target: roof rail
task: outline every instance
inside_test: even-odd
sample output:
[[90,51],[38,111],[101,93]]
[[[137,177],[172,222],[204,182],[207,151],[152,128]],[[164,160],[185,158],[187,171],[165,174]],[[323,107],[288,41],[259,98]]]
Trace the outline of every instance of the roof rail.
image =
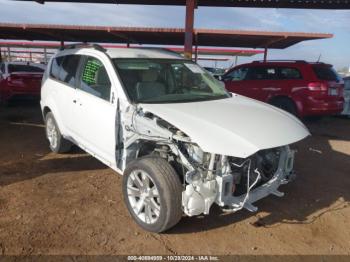
[[170,49],[166,47],[154,47],[150,46],[152,47],[148,46],[144,47],[145,46],[138,46],[136,47],[132,47],[135,48],[146,49],[151,50],[166,51],[164,52],[172,53],[178,55],[180,55],[180,53]]
[[252,62],[254,63],[258,63],[273,62],[293,62],[308,63],[304,60],[287,60],[281,59],[283,60],[257,60]]
[[61,51],[67,49],[84,48],[92,48],[102,52],[106,52],[106,49],[100,45],[99,44],[83,43],[74,43],[76,44],[71,44],[62,46],[60,49]]

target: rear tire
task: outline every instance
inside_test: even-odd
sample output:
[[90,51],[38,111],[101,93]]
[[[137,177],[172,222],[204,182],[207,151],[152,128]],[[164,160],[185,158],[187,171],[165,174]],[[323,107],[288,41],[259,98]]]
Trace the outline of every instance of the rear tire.
[[159,157],[146,157],[133,161],[126,169],[123,178],[123,194],[125,203],[131,215],[137,224],[147,231],[159,233],[167,230],[178,223],[182,216],[182,186],[178,175],[170,164],[165,160]]
[[272,99],[270,103],[270,104],[283,110],[286,111],[291,114],[295,116],[298,116],[298,114],[296,106],[293,100],[292,100],[288,98],[281,97],[281,98]]
[[52,152],[59,153],[64,153],[69,152],[72,146],[72,143],[64,138],[61,133],[59,129],[55,119],[52,113],[53,112],[48,112],[45,117],[45,124],[46,136],[49,141],[50,148]]

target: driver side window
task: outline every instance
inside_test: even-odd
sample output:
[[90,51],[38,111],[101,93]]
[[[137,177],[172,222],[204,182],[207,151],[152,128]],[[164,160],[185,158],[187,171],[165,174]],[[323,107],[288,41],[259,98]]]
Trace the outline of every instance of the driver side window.
[[249,68],[243,67],[236,69],[232,71],[227,75],[226,79],[232,81],[240,81],[245,80],[247,75],[248,69]]
[[101,61],[96,58],[88,56],[83,64],[80,82],[80,89],[83,91],[107,101],[110,101],[111,83],[105,67]]

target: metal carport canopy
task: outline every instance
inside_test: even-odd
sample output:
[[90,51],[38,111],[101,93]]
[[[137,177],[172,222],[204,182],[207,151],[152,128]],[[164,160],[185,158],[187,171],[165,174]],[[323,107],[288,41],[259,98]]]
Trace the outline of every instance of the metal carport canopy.
[[[286,8],[319,9],[350,9],[350,0],[257,0],[197,0],[196,3],[197,6],[236,7],[246,7],[269,8]],[[71,0],[16,0],[18,1],[34,1],[42,4],[46,2],[66,2],[89,3],[94,3],[117,4],[129,4],[152,5],[186,5],[186,0],[104,0],[100,1],[86,0],[79,0],[75,1]]]
[[[74,42],[118,43],[133,44],[168,45],[182,45],[185,38],[185,30],[178,28],[157,28],[135,27],[116,27],[94,26],[53,25],[47,24],[18,24],[0,23],[0,39],[15,40],[65,41]],[[249,31],[235,30],[194,29],[193,33],[196,40],[196,45],[205,46],[228,47],[265,48],[283,49],[300,42],[308,40],[331,38],[332,34],[284,32]]]
[[[185,32],[184,47],[185,45],[185,56],[191,59],[192,55],[193,36],[194,18],[194,11],[197,6],[236,7],[245,7],[268,8],[289,8],[312,9],[350,9],[350,0],[104,0],[100,1],[86,0],[79,0],[75,1],[71,0],[35,0],[37,2],[42,4],[46,2],[72,2],[76,3],[117,4],[129,4],[152,5],[186,5]],[[18,1],[34,1],[34,0],[15,0]]]
[[[265,53],[261,50],[244,49],[210,48],[198,48],[197,51],[198,55],[209,55],[218,56],[222,55],[231,56],[252,56]],[[0,41],[0,48],[5,47],[10,48],[14,48],[45,49],[57,49],[62,45],[58,42],[49,42],[15,41]],[[160,48],[165,48],[178,53],[184,53],[184,48],[178,47],[164,47],[166,46]],[[107,48],[125,48],[125,46],[113,44],[101,44],[102,47]],[[33,51],[23,50],[19,50],[26,53]],[[12,52],[20,52],[17,50],[9,50]],[[140,47],[135,45],[129,47]],[[41,51],[38,52],[42,53]]]

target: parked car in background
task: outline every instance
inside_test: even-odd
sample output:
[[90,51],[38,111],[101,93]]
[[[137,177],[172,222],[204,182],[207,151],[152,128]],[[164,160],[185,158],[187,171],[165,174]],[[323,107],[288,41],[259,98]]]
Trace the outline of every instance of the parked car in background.
[[312,116],[317,116],[337,114],[342,113],[344,102],[343,91],[344,83],[330,64],[320,63],[311,63],[293,60],[294,61],[268,61],[264,62],[258,61],[237,66],[230,70],[220,78],[224,81],[227,90],[271,104],[299,117]]
[[6,103],[14,98],[39,98],[40,94],[41,82],[45,67],[44,65],[40,64],[24,62],[5,62],[0,64],[0,103]]
[[214,202],[227,211],[234,212],[244,208],[256,212],[255,202],[269,195],[284,196],[278,189],[280,185],[290,182],[294,176],[293,168],[294,152],[287,146],[309,136],[307,128],[296,118],[270,105],[241,96],[231,94],[210,74],[192,61],[162,49],[132,48],[106,50],[99,46],[81,45],[68,48],[57,53],[51,60],[43,78],[41,94],[41,105],[46,127],[46,134],[52,151],[58,153],[68,152],[74,143],[123,175],[122,191],[125,203],[133,219],[144,229],[154,232],[162,232],[177,224],[183,214],[194,216],[209,213]]
[[343,115],[347,115],[350,116],[350,76],[344,78],[344,109],[342,113]]

